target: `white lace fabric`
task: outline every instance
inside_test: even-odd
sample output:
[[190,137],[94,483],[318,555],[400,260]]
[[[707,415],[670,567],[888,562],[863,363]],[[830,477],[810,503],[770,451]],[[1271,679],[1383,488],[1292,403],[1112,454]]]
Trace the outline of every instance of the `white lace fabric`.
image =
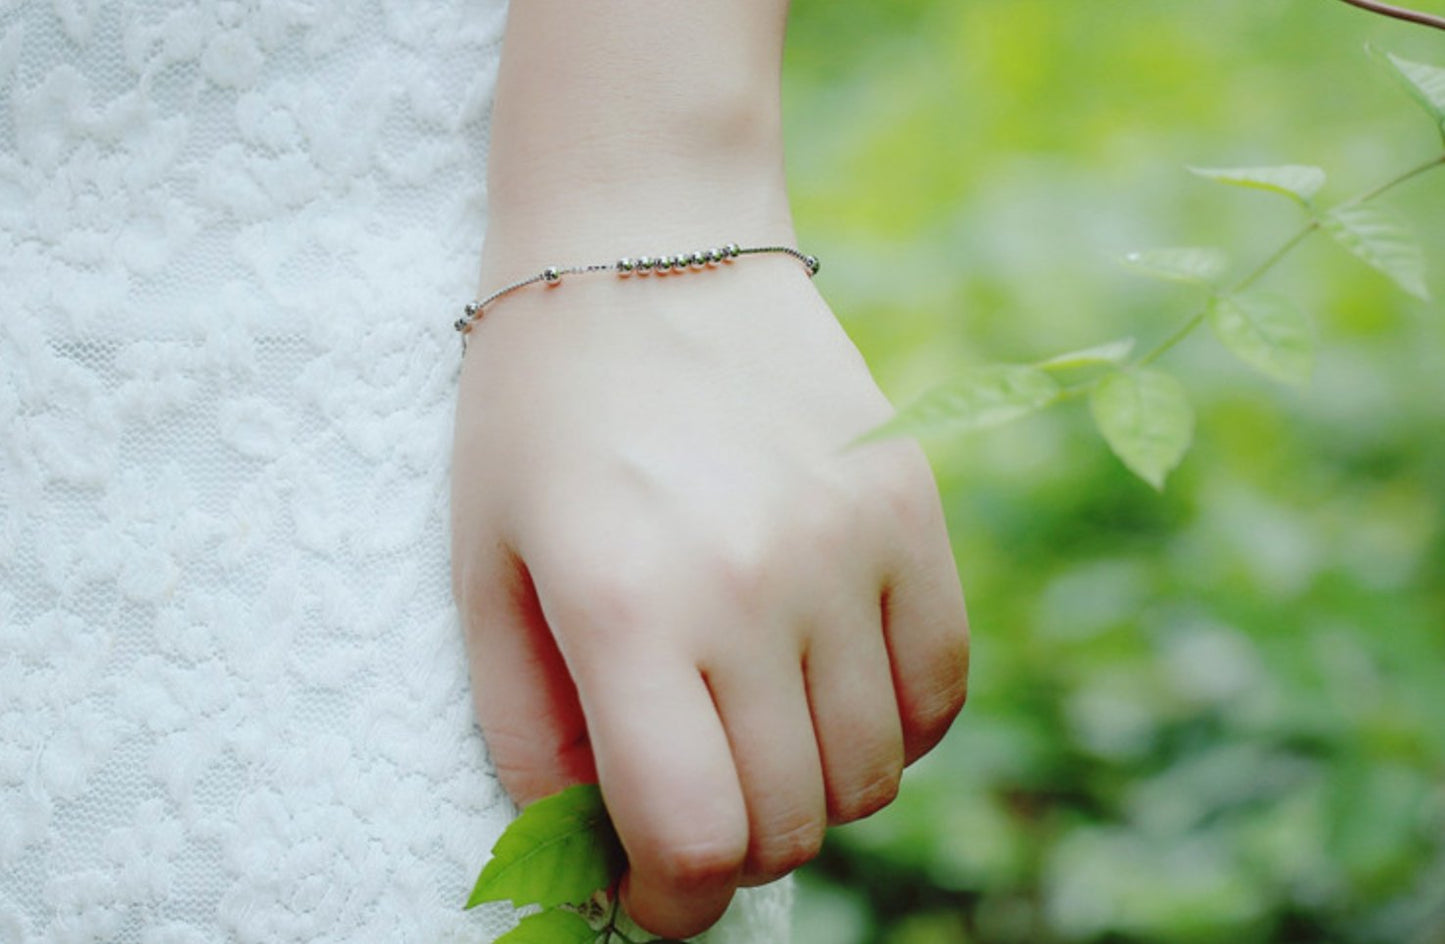
[[[396,941],[490,941],[514,923],[510,908],[460,909],[487,849],[512,815],[476,732],[447,567],[446,504],[451,420],[459,346],[449,324],[473,284],[483,227],[487,116],[505,10],[500,0],[52,0],[0,0],[0,944]],[[713,939],[769,943],[786,940],[787,888],[778,886],[748,894]]]

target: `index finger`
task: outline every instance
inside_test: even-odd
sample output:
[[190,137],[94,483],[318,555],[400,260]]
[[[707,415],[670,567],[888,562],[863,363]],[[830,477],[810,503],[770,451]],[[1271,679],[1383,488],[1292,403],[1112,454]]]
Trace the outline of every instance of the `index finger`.
[[722,916],[737,886],[748,848],[748,821],[745,803],[727,737],[707,684],[694,662],[638,642],[649,637],[633,627],[623,642],[613,638],[599,645],[596,627],[591,627],[587,654],[573,670],[588,727],[603,796],[628,857],[629,871],[622,888],[623,902],[632,918],[654,934],[681,940],[701,932]]

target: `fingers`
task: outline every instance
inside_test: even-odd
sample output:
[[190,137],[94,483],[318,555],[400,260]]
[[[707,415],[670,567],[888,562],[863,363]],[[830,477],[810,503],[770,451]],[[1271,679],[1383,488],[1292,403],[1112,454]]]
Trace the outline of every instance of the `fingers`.
[[472,685],[479,722],[500,782],[518,804],[525,805],[578,782],[595,782],[596,775],[585,722],[574,685],[540,609],[530,575],[518,559],[499,544],[476,555],[458,574],[458,596],[467,634]]
[[628,855],[629,871],[622,888],[623,902],[632,918],[652,933],[679,940],[701,932],[721,917],[736,888],[748,848],[748,816],[727,739],[705,681],[691,662],[614,649],[612,656],[595,661],[579,680],[594,740],[599,774],[609,810]]
[[876,599],[852,612],[839,612],[832,617],[834,634],[818,634],[805,662],[806,682],[814,727],[825,773],[827,813],[830,823],[840,824],[866,817],[890,803],[897,794],[904,758],[902,729]]
[[827,822],[823,771],[796,648],[775,644],[794,637],[781,631],[764,636],[779,649],[789,649],[770,659],[768,652],[754,652],[732,659],[709,674],[708,680],[723,723],[738,773],[747,812],[749,841],[741,884],[756,885],[775,880],[811,860],[820,849]]
[[911,763],[938,743],[962,708],[966,698],[969,658],[969,631],[964,600],[938,494],[925,460],[919,454],[909,473],[900,478],[901,486],[895,490],[888,508],[901,535],[898,556],[885,588],[883,611],[884,635],[890,658],[894,687],[903,731],[906,763]]
[[581,779],[599,779],[630,864],[621,894],[630,914],[652,933],[679,940],[704,930],[721,916],[738,885],[772,880],[814,857],[827,822],[847,822],[871,814],[895,797],[902,767],[936,745],[962,706],[967,689],[968,631],[964,603],[936,489],[926,465],[904,460],[886,470],[865,511],[817,524],[804,513],[787,546],[821,548],[821,553],[738,568],[658,555],[665,542],[641,516],[616,515],[578,530],[609,540],[534,541],[528,557],[537,581],[513,554],[494,562],[465,606],[475,639],[473,665],[480,716],[504,783],[523,802]]

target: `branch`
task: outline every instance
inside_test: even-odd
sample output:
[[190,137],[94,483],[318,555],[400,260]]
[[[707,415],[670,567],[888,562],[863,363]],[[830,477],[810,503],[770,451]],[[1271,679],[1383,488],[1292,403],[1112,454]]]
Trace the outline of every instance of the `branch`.
[[1445,17],[1438,16],[1373,0],[1342,0],[1344,2],[1362,9],[1382,15],[1439,29],[1445,31]]
[[[1264,262],[1240,280],[1218,294],[1228,296],[1242,291],[1261,279],[1310,235],[1320,228],[1319,219],[1313,218],[1285,242]],[[1146,366],[1170,351],[1191,334],[1207,319],[1209,309],[1201,308],[1163,341],[1133,362],[1133,367]],[[1445,165],[1444,153],[1395,177],[1369,191],[1344,202],[1337,207],[1347,207],[1370,201],[1426,172]],[[1065,390],[1065,394],[1087,389],[1089,384]],[[1356,0],[1344,0],[1352,3]]]

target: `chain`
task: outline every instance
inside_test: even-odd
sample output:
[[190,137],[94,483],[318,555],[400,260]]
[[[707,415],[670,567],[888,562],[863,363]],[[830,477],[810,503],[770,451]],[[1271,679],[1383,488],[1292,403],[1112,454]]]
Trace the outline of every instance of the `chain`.
[[534,284],[557,285],[567,276],[610,272],[621,278],[698,271],[729,263],[745,255],[782,254],[800,261],[810,278],[819,271],[820,263],[816,257],[789,246],[742,247],[733,242],[724,246],[674,255],[623,257],[613,262],[571,266],[550,266],[534,275],[509,284],[481,298],[467,303],[463,315],[453,325],[462,336],[464,348],[467,336],[492,304],[504,297]]

